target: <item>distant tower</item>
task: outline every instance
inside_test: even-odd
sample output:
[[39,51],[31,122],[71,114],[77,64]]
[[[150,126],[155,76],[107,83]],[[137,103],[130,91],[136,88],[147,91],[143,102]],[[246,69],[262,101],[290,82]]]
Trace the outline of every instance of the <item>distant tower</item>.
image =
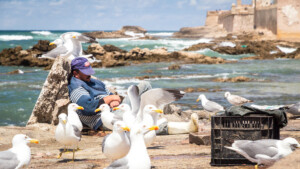
[[241,6],[242,4],[242,0],[237,0],[237,7]]

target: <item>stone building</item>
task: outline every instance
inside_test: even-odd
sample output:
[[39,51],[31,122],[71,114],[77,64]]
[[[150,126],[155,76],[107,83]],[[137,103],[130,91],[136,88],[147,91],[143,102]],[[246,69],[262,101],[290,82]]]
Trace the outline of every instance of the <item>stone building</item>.
[[232,3],[231,10],[225,11],[208,11],[205,26],[221,25],[227,32],[239,33],[237,32],[249,32],[255,29],[265,29],[269,30],[274,34],[280,39],[300,39],[300,0],[252,0],[252,4],[248,5],[242,4],[242,0],[237,0],[236,4]]

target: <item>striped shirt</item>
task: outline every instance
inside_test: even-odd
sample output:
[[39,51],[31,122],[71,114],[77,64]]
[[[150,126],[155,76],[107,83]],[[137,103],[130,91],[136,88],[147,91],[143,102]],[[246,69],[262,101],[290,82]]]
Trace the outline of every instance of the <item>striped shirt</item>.
[[107,96],[112,94],[106,87],[104,83],[98,80],[93,79],[92,78],[90,82],[85,82],[81,80],[74,77],[72,77],[68,86],[70,99],[72,103],[76,103],[84,108],[84,110],[78,110],[77,112],[81,121],[88,126],[96,130],[101,124],[102,126],[101,117],[101,113],[95,113],[95,109],[99,107],[100,101],[102,99]]

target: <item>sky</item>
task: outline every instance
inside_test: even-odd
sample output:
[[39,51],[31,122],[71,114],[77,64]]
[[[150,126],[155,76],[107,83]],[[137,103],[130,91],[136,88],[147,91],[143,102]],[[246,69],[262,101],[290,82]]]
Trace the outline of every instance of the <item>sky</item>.
[[[204,25],[207,11],[216,10],[230,10],[232,3],[236,3],[236,0],[0,0],[0,30],[118,30],[127,25],[140,26],[148,30],[170,30],[177,31],[183,27],[191,27]],[[242,0],[243,4],[250,4],[252,0]]]

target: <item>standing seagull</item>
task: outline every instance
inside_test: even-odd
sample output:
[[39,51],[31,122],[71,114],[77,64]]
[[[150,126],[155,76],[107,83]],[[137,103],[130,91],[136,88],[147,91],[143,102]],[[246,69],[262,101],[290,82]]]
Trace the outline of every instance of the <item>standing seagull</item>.
[[205,110],[211,112],[216,113],[220,111],[225,111],[223,107],[224,106],[222,106],[219,104],[215,102],[208,100],[204,94],[201,94],[196,101],[199,102],[199,100],[201,100],[202,106]]
[[123,158],[117,160],[110,164],[106,169],[150,169],[151,167],[151,162],[145,145],[144,138],[143,136],[148,132],[154,130],[158,130],[158,126],[153,126],[149,128],[147,128],[141,127],[141,124],[135,124],[131,130],[130,133],[130,138],[131,144],[130,149],[127,155]]
[[84,109],[83,107],[76,104],[76,103],[72,103],[68,105],[68,122],[73,125],[77,127],[81,132],[83,128],[83,126],[81,120],[80,120],[78,115],[76,111],[76,110],[80,109],[78,110],[82,110]]
[[243,105],[241,104],[252,102],[252,101],[237,95],[233,95],[229,92],[225,92],[225,97],[228,101],[230,104],[235,105]]
[[[161,114],[164,112],[160,109],[158,109],[153,105],[146,105],[144,108],[143,112],[144,116],[143,119],[142,124],[148,127],[155,126],[157,126],[157,122],[159,114]],[[154,131],[149,131],[144,135],[145,143],[147,147],[151,145],[154,141],[156,137],[156,132]]]
[[[66,149],[66,146],[71,146],[73,150],[73,157],[72,161],[74,161],[75,153],[75,149],[76,145],[78,148],[78,144],[81,139],[81,133],[78,128],[74,125],[70,124],[68,121],[67,115],[65,113],[61,113],[58,117],[59,119],[59,123],[56,129],[55,136],[56,140],[65,146]],[[61,152],[58,157],[59,158],[61,157],[62,153],[63,153],[67,150],[63,149],[65,150]]]
[[101,119],[105,127],[106,127],[111,130],[113,130],[113,126],[114,122],[122,120],[122,117],[118,116],[115,114],[111,112],[110,111],[110,106],[109,108],[108,104],[103,104],[99,106],[100,107],[96,109],[95,112],[97,112],[101,111]]
[[225,148],[235,151],[240,154],[242,155],[250,161],[257,164],[254,169],[257,169],[259,164],[267,165],[271,165],[280,159],[288,155],[293,152],[296,148],[300,148],[300,145],[296,139],[289,137],[283,140],[267,139],[258,140],[254,141],[248,140],[235,140],[231,147],[229,147],[225,146]]
[[0,168],[3,169],[18,169],[26,165],[29,165],[31,157],[31,151],[27,144],[30,143],[34,143],[38,144],[39,142],[38,140],[32,139],[27,136],[23,134],[18,134],[14,136],[12,142],[12,148],[9,149],[5,151],[1,151],[0,154]]
[[114,160],[119,159],[125,156],[129,152],[130,146],[130,141],[128,137],[125,132],[126,131],[128,131],[129,133],[130,129],[125,125],[125,123],[121,121],[118,121],[114,123],[113,128],[113,132],[110,134],[104,137],[102,144],[102,151],[106,157],[107,157]]

